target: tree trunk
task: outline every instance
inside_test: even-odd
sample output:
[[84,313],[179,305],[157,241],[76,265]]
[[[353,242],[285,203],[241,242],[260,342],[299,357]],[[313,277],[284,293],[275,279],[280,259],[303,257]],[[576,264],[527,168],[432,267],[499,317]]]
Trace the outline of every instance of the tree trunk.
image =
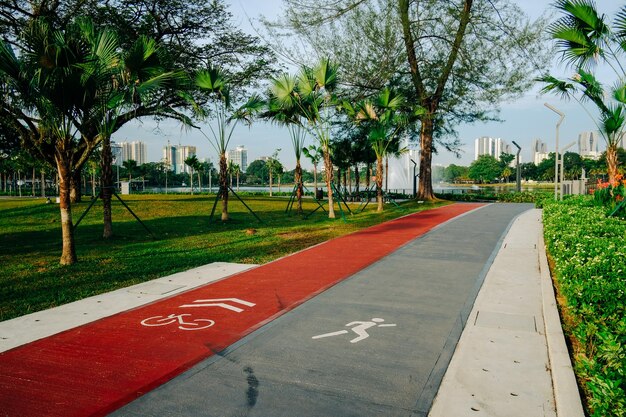
[[609,183],[612,184],[615,182],[615,179],[618,174],[618,163],[617,148],[617,144],[611,144],[607,146],[606,155],[606,159],[608,178]]
[[81,184],[82,178],[80,170],[76,170],[73,174],[70,174],[69,184],[70,200],[71,203],[77,203],[82,201],[82,195]]
[[313,168],[314,168],[314,187],[316,193],[317,191],[318,186],[317,179],[317,164],[315,164]]
[[351,166],[349,166],[347,170],[348,176],[348,190],[350,195],[352,195],[352,175]]
[[389,190],[388,177],[389,168],[388,163],[388,157],[389,156],[385,157],[385,168],[384,172],[385,178],[385,192],[388,192]]
[[113,178],[112,163],[113,159],[110,141],[110,137],[105,135],[102,141],[101,166],[101,196],[103,204],[103,238],[108,239],[113,236],[112,221],[112,210],[111,201],[113,193]]
[[202,192],[201,175],[201,171],[199,170],[196,171],[197,175],[197,179],[198,187],[200,193]]
[[421,150],[420,154],[419,175],[419,187],[416,198],[417,200],[430,201],[435,200],[435,198],[432,186],[432,147],[434,126],[433,125],[432,114],[427,114],[422,120],[420,132],[420,146]]
[[269,196],[272,197],[272,183],[273,179],[272,170],[270,167],[269,172]]
[[328,218],[336,219],[334,208],[334,204],[332,187],[333,173],[333,166],[330,154],[330,150],[326,146],[323,151],[324,162],[326,174],[326,180],[328,200]]
[[229,218],[228,211],[228,170],[225,152],[220,155],[219,168],[220,169],[219,174],[220,188],[222,203],[222,209],[221,220],[226,222]]
[[33,166],[32,173],[32,197],[35,197],[35,188],[36,174],[36,170]]
[[193,194],[193,169],[190,169],[190,192],[192,196]]
[[302,205],[303,186],[302,181],[302,170],[299,158],[296,162],[296,167],[294,173],[294,179],[296,186],[297,213],[300,214],[303,212]]
[[45,171],[42,169],[40,173],[41,177],[41,197],[46,197],[46,190],[45,175]]
[[358,167],[358,164],[355,164],[354,168],[355,184],[355,194],[358,196],[360,192],[360,175]]
[[382,157],[377,157],[376,179],[377,193],[377,212],[382,212],[384,208],[383,205],[383,162]]
[[69,166],[69,160],[65,159],[58,155],[56,157],[57,167],[59,174],[59,184],[60,206],[62,237],[62,254],[60,260],[60,265],[70,265],[76,263],[77,259],[75,249],[72,218],[71,212],[70,187],[72,175]]

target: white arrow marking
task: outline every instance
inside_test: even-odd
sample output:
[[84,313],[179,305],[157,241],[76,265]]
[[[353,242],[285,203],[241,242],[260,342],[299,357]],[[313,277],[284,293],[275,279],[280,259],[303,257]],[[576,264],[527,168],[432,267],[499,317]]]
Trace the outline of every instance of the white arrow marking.
[[223,298],[221,299],[202,299],[193,301],[193,304],[189,304],[181,305],[180,308],[195,307],[219,307],[227,309],[234,311],[238,313],[245,311],[243,309],[229,304],[219,302],[224,301],[228,301],[244,305],[250,307],[254,306],[257,304],[243,300],[235,298]]

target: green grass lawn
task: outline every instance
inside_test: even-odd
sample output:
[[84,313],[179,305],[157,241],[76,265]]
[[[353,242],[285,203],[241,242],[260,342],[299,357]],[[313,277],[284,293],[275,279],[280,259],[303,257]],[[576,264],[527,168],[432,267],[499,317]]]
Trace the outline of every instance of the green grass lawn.
[[[114,239],[102,240],[102,204],[98,201],[75,230],[76,246],[79,262],[72,266],[60,266],[61,240],[59,205],[45,203],[44,199],[22,198],[0,198],[0,321],[37,311],[213,262],[264,263],[329,239],[406,214],[446,204],[442,202],[434,204],[403,203],[400,209],[388,204],[383,214],[375,213],[375,202],[370,203],[363,213],[331,220],[320,209],[306,220],[294,213],[286,214],[287,198],[245,197],[245,201],[264,222],[260,224],[237,200],[231,199],[229,206],[231,221],[223,224],[219,219],[219,204],[213,222],[208,222],[214,197],[205,195],[138,195],[124,196],[124,200],[155,235],[154,240],[119,202],[113,201]],[[72,206],[74,223],[88,206],[88,201]],[[304,206],[306,214],[318,206],[313,201],[307,201]]]

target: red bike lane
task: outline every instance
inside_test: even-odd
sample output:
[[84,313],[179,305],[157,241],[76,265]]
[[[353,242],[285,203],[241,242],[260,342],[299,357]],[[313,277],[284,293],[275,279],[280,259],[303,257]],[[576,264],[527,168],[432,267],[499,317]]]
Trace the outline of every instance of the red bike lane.
[[7,416],[72,416],[105,415],[180,374],[202,360],[219,352],[260,327],[357,272],[442,223],[477,208],[483,204],[455,204],[413,214],[334,239],[272,262],[190,291],[103,319],[30,343],[0,354],[0,413]]

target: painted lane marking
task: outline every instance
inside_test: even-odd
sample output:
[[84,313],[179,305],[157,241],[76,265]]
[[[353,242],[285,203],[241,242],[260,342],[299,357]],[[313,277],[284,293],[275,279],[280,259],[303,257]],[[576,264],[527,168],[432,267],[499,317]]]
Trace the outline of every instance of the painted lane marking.
[[212,320],[199,318],[190,321],[186,321],[182,318],[186,316],[191,316],[191,314],[171,314],[168,316],[155,316],[147,318],[141,321],[141,324],[146,327],[163,326],[175,323],[179,323],[178,328],[182,330],[201,330],[212,326],[216,323]]
[[229,301],[235,303],[241,304],[249,307],[253,307],[257,304],[236,298],[222,298],[220,299],[201,299],[193,301],[192,304],[185,304],[180,306],[180,308],[199,307],[219,307],[240,313],[245,310],[244,309],[225,303],[219,303],[225,301]]
[[[344,325],[348,327],[353,326],[350,330],[357,334],[358,337],[351,340],[350,339],[350,343],[356,343],[369,337],[370,335],[365,331],[368,329],[374,327],[396,327],[396,324],[378,324],[384,322],[384,319],[380,318],[372,318],[371,321],[355,321]],[[314,336],[313,335],[312,339],[317,339],[336,336],[349,333],[349,330],[342,330],[323,334]]]

